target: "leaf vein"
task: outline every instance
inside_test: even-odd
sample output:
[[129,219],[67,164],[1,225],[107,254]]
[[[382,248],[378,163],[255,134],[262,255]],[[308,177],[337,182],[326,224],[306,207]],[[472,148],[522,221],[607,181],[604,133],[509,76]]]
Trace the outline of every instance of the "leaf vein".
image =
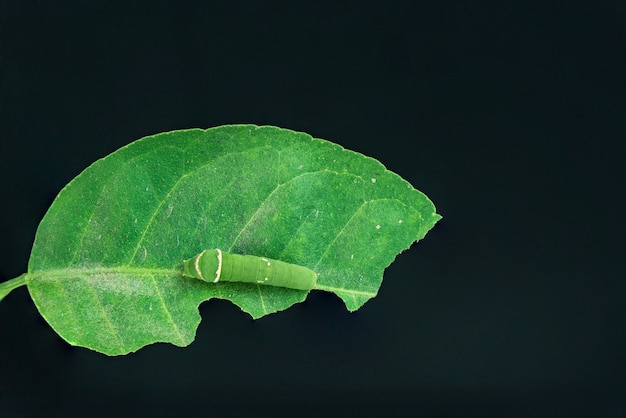
[[[202,164],[183,174],[177,180],[170,188],[163,198],[158,203],[152,213],[150,219],[145,226],[139,239],[134,251],[129,260],[129,264],[133,262],[142,244],[147,233],[150,229],[160,209],[177,188],[180,183],[185,179],[196,173],[196,172],[218,163],[220,159],[228,157],[238,154],[244,154],[250,151],[249,149],[245,151],[225,153],[225,154],[218,157],[205,164]],[[256,147],[259,148],[267,148],[266,146]]]
[[156,292],[169,321],[174,329],[180,341],[181,345],[185,342],[183,337],[178,326],[174,320],[169,309],[166,304],[159,287],[153,275],[151,278],[155,288]]
[[106,311],[98,294],[90,283],[86,279],[87,283],[87,288],[89,288],[99,308],[102,312],[102,316],[116,341],[118,348],[120,352],[125,352],[125,347],[119,333],[110,320],[110,315]]
[[234,239],[231,245],[228,250],[229,252],[233,250],[238,240],[248,227],[254,220],[257,215],[262,209],[263,207],[277,191],[299,178],[306,176],[313,175],[321,173],[333,173],[339,175],[346,175],[355,177],[363,179],[361,177],[356,175],[348,172],[342,173],[331,170],[315,170],[317,171],[304,172],[292,177],[286,181],[277,185],[267,196],[259,205],[257,210],[253,213]]
[[264,314],[266,314],[268,313],[262,293],[261,288],[261,286],[257,284],[257,293],[258,293],[262,309]]
[[366,296],[371,298],[376,296],[377,292],[361,291],[346,288],[342,287],[338,287],[322,285],[316,285],[314,290],[320,290],[327,291],[335,293],[335,292],[339,292],[348,294],[354,297],[358,295],[362,296]]

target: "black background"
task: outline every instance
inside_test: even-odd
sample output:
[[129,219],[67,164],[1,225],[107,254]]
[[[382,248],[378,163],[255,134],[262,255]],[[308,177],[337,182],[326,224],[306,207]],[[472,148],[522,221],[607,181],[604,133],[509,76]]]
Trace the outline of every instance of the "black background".
[[626,345],[624,175],[626,127],[626,4],[616,1],[480,1],[332,2],[320,1],[118,2],[55,2],[43,1],[0,1],[0,281],[24,273],[37,225],[59,189],[95,160],[142,136],[175,129],[237,123],[269,124],[304,131],[378,159],[432,198],[444,219],[422,240],[388,267],[379,296],[351,315],[336,296],[314,291],[304,303],[254,322],[225,300],[203,303],[196,341],[186,349],[158,343],[127,356],[109,357],[65,344],[39,316],[24,287],[14,292],[0,304],[0,417],[159,416],[245,416],[626,417]]

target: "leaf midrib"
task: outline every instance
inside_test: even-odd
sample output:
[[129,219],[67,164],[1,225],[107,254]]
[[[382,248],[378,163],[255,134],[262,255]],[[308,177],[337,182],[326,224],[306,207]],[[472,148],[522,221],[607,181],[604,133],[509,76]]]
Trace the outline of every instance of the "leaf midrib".
[[57,280],[57,279],[70,276],[82,277],[100,275],[112,275],[127,274],[134,277],[151,278],[157,276],[179,276],[183,273],[180,269],[148,268],[126,266],[104,267],[100,266],[96,267],[83,266],[85,267],[75,267],[59,269],[45,269],[28,272],[28,280],[38,279],[36,280],[44,279]]

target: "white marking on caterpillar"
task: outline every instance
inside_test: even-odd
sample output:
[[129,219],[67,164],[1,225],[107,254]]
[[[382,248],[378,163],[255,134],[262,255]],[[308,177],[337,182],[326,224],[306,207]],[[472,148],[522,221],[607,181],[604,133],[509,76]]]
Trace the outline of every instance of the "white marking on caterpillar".
[[218,256],[218,267],[216,272],[216,276],[213,282],[216,283],[219,281],[221,275],[222,263],[222,252],[220,249],[216,249]]
[[170,217],[172,213],[174,206],[171,202],[168,206],[168,208],[166,214],[166,219]]
[[376,229],[380,229],[381,227],[381,225],[376,225]]
[[401,219],[397,222],[400,224],[402,224],[403,220]]
[[371,178],[371,182],[374,183],[376,183],[376,178]]
[[267,258],[261,257],[262,260],[266,262],[268,267],[271,266],[271,263]]
[[351,255],[351,260],[355,259],[354,258],[354,254]]
[[198,255],[194,261],[194,264],[195,270],[198,275],[201,279],[205,281],[205,280],[200,270],[199,266],[199,262],[201,258],[206,252],[208,250],[204,250],[203,252]]

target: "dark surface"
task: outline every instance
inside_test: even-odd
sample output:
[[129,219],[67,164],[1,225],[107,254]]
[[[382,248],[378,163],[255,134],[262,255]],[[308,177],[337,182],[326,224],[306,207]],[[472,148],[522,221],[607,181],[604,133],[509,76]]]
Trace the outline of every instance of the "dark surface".
[[58,191],[93,161],[142,136],[174,129],[237,123],[270,124],[307,132],[376,158],[430,196],[444,218],[421,243],[401,255],[387,271],[379,296],[351,315],[335,296],[314,291],[304,303],[254,322],[230,303],[214,300],[200,306],[203,318],[194,343],[186,349],[158,343],[129,356],[111,358],[65,344],[40,317],[23,287],[0,303],[0,417],[197,416],[238,417],[256,416],[626,417],[626,346],[624,174],[626,127],[626,6],[619,1],[501,2],[296,2],[208,2],[202,6],[159,1],[138,5],[85,6],[85,2],[1,1],[0,6],[0,281],[24,273],[37,224]]

